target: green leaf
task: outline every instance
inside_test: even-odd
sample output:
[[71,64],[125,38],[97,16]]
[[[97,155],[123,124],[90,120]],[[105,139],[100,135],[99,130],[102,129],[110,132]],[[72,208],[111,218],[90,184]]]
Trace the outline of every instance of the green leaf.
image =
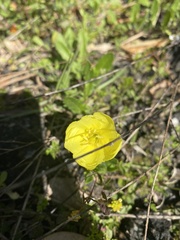
[[113,25],[117,24],[117,19],[115,11],[111,10],[110,9],[107,13],[107,21],[109,24],[113,24]]
[[51,145],[50,144],[49,148],[46,149],[46,153],[47,155],[51,155],[53,159],[57,159],[56,158],[60,151],[60,147],[59,142],[56,138],[55,140],[52,140]]
[[48,58],[43,58],[39,60],[40,61],[35,62],[35,67],[39,67],[48,69],[48,71],[53,70],[53,65],[50,59]]
[[44,43],[40,37],[38,36],[34,36],[32,40],[33,40],[33,42],[39,46],[43,46],[44,44]]
[[107,162],[107,172],[110,172],[117,171],[117,166],[118,160],[115,158],[111,159],[111,160]]
[[16,192],[9,191],[7,194],[12,200],[16,200],[20,198],[20,195]]
[[63,102],[64,102],[64,105],[75,114],[79,114],[83,112],[85,109],[85,105],[78,99],[71,97],[66,97]]
[[93,70],[95,74],[95,76],[99,76],[100,74],[104,74],[104,73],[109,71],[111,70],[114,58],[114,55],[112,53],[108,53],[104,55],[98,60],[98,61],[94,69]]
[[94,89],[95,89],[97,85],[94,83],[87,83],[84,88],[84,97],[86,98],[90,96],[94,91]]
[[116,73],[113,77],[102,83],[96,88],[99,90],[100,90],[106,87],[114,82],[118,79],[119,79],[120,76],[122,76],[122,72],[124,72],[123,68],[122,70]]
[[69,49],[69,47],[67,43],[67,42],[62,34],[57,32],[56,30],[54,33],[53,31],[52,39],[52,43],[53,43],[55,48],[62,58],[67,61],[72,57],[72,49]]
[[132,22],[136,22],[136,21],[139,16],[140,8],[140,4],[136,3],[132,8],[130,17],[131,21]]
[[73,44],[76,38],[76,36],[73,30],[71,30],[73,29],[69,27],[69,29],[68,27],[64,35],[64,39],[65,39],[68,45],[71,49],[73,48]]
[[178,13],[180,11],[178,11],[180,8],[180,1],[178,0],[174,0],[173,4],[171,6],[171,10]]
[[32,11],[36,11],[38,10],[36,9],[41,10],[46,8],[45,4],[39,3],[40,2],[35,2],[31,4],[27,7],[29,7],[29,11],[32,12]]
[[71,74],[70,76],[71,72],[76,71],[77,67],[77,62],[75,62],[76,54],[75,54],[65,66],[61,75],[59,79],[58,80],[56,87],[56,90],[68,88],[70,84]]
[[63,72],[59,79],[58,80],[56,88],[56,90],[63,89],[64,89],[68,88],[70,84],[70,80],[69,71],[67,70],[68,71],[63,71]]
[[142,6],[149,7],[150,5],[150,1],[148,0],[138,0],[138,3],[142,5]]
[[5,182],[7,178],[7,172],[6,171],[2,171],[0,174],[0,186],[3,185],[4,181]]
[[88,35],[84,28],[83,28],[79,30],[78,37],[78,42],[79,54],[79,58],[82,60],[86,58],[87,54],[87,47],[88,39]]
[[106,239],[110,240],[111,238],[112,240],[113,234],[113,233],[112,229],[108,228],[106,228],[106,233],[105,231]]
[[162,22],[162,26],[164,30],[165,30],[168,25],[169,22],[171,18],[171,13],[168,9],[164,15]]
[[94,179],[92,174],[89,175],[89,173],[86,177],[85,175],[85,183],[87,184],[91,183]]
[[43,47],[47,49],[48,50],[50,50],[49,46],[43,42],[43,40],[38,36],[34,36],[33,39],[32,39],[35,44],[41,47]]
[[82,62],[77,62],[79,63],[81,76],[86,80],[91,80],[89,79],[93,78],[94,74],[93,76],[93,71],[92,66],[88,60],[86,60]]
[[153,203],[151,203],[150,207],[152,211],[157,212],[157,209],[155,204]]
[[125,77],[123,83],[122,81],[122,85],[123,89],[129,91],[127,90],[132,90],[133,88],[134,79],[131,77]]
[[151,18],[152,25],[155,26],[158,20],[161,8],[160,10],[160,2],[158,0],[154,0],[152,4],[151,10],[150,11],[152,15]]

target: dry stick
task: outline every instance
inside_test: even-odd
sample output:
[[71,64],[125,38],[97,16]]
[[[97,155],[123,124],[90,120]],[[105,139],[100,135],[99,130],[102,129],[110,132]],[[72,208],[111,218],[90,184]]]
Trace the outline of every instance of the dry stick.
[[[119,119],[120,118],[129,116],[144,112],[144,113],[148,111],[151,111],[152,109],[152,107],[147,107],[149,108],[146,108],[135,111],[124,114],[120,116],[113,117],[113,120]],[[166,107],[167,105],[168,104],[164,104],[160,105],[160,107]]]
[[[150,168],[139,176],[128,183],[124,186],[122,188],[118,189],[109,195],[108,198],[112,198],[112,196],[126,189],[127,188],[131,185],[137,182],[138,181],[143,177],[148,175],[148,173],[149,173],[158,166],[159,162],[157,163]],[[161,160],[160,163],[164,161],[169,155],[174,153],[178,148],[178,146],[164,156]]]
[[30,97],[23,100],[19,100],[11,104],[14,104],[31,100],[32,99],[36,99],[42,97],[46,97],[54,95],[60,93],[70,90],[74,89],[87,84],[88,83],[90,83],[112,75],[118,72],[123,68],[129,66],[127,65],[131,66],[143,60],[148,59],[153,56],[150,54],[146,56],[138,59],[130,63],[126,63],[126,65],[119,67],[119,68],[105,74],[80,83],[70,86],[70,87],[59,90],[54,91],[52,92],[40,94],[36,96]]
[[0,75],[0,88],[6,87],[7,86],[13,83],[15,83],[19,81],[23,80],[27,78],[30,78],[32,76],[36,76],[37,74],[37,70],[39,70],[39,68],[35,68],[28,70],[24,70],[13,73],[6,74],[2,75]]
[[[112,213],[106,216],[105,215],[101,213],[98,213],[95,215],[106,218],[107,217],[111,216],[114,217],[114,216],[117,217],[125,218],[140,219],[146,219],[147,217],[147,215],[145,214],[136,214],[138,215],[132,214],[126,214],[116,213]],[[165,214],[167,215],[149,215],[149,218],[152,219],[165,219],[176,220],[180,220],[180,216],[174,215],[169,215]]]
[[[13,189],[12,186],[16,183],[19,178],[21,178],[21,177],[27,170],[35,161],[37,158],[37,156],[35,156],[33,160],[32,158],[32,162],[31,160],[30,162],[19,174],[10,184],[1,189],[0,193],[0,197],[1,197],[6,193]],[[26,180],[23,180],[24,185],[26,182]],[[39,151],[39,150],[40,149],[36,150]],[[40,150],[43,151],[43,150],[44,149]],[[16,165],[17,166],[20,164]]]
[[[57,166],[53,167],[50,169],[44,171],[44,173],[43,172],[39,173],[35,176],[35,179],[42,177],[45,172],[46,176],[47,175],[52,173],[60,169],[61,168],[65,167],[66,165],[73,162],[73,160],[71,160],[67,159],[66,162],[58,164]],[[13,180],[13,185],[11,185],[12,183],[9,185],[5,187],[5,190],[1,189],[4,191],[5,191],[8,186],[8,190],[13,190],[23,186],[32,180],[32,178],[26,178],[26,179],[20,182],[16,183],[15,184]],[[2,193],[4,194],[4,192]],[[0,196],[1,198],[1,194]]]
[[156,182],[160,167],[162,161],[161,161],[163,157],[163,152],[165,144],[165,139],[166,141],[167,133],[169,128],[171,117],[172,119],[173,105],[177,91],[179,83],[178,85],[177,83],[175,90],[173,94],[173,96],[170,106],[170,110],[167,124],[163,139],[160,155],[159,162],[157,164],[157,168],[155,174],[154,181],[153,179],[153,184],[151,189],[151,193],[150,194],[148,207],[147,214],[146,223],[145,227],[144,240],[148,239],[147,238],[148,227],[149,223],[150,207],[153,195],[153,193]]
[[[1,150],[6,150],[6,152],[1,153],[0,156],[1,156],[8,153],[19,150],[20,149],[24,148],[31,145],[35,144],[35,142],[31,142],[27,144],[25,144],[22,146],[12,149],[3,149],[5,148],[0,149]],[[7,141],[0,141],[0,143],[1,143],[9,142]],[[12,142],[13,141],[9,141],[11,144]],[[16,141],[17,143],[19,142],[17,141]]]
[[8,81],[3,81],[5,82],[0,83],[0,88],[4,88],[8,86],[18,82],[23,81],[32,77],[35,77],[36,75],[36,73],[26,73],[28,74],[18,77],[9,79]]
[[3,240],[8,240],[8,238],[7,238],[3,235],[0,233],[0,239]]
[[85,85],[92,82],[99,80],[112,75],[118,72],[123,68],[129,66],[127,65],[131,66],[135,64],[136,63],[149,58],[153,55],[152,54],[148,54],[150,55],[141,58],[137,60],[130,63],[126,63],[126,65],[114,70],[105,74],[80,83],[70,86],[70,87],[59,90],[53,91],[54,92],[45,93],[35,96],[31,97],[21,100],[19,100],[11,104],[14,104],[31,100],[32,99],[36,99],[42,97],[47,97],[60,93],[68,91]]
[[[37,158],[39,157],[32,179],[31,183],[28,190],[24,203],[22,208],[22,212],[24,211],[28,202],[31,191],[35,180],[35,177],[38,171],[40,165],[41,159],[41,155],[42,151],[41,150],[37,156]],[[14,240],[16,236],[16,234],[20,225],[22,219],[22,215],[20,215],[18,219],[17,223],[15,227],[15,229],[12,236],[12,240]]]
[[180,143],[180,135],[178,134],[176,129],[171,119],[171,124],[177,138]]
[[119,71],[121,70],[119,69],[115,69],[117,70],[114,70],[108,73],[95,78],[93,78],[87,81],[83,82],[73,85],[70,87],[59,90],[58,90],[51,92],[47,93],[43,94],[45,93],[36,96],[27,98],[27,99],[16,101],[14,104],[22,102],[28,101],[32,99],[36,99],[42,97],[47,97],[60,93],[68,91],[79,87],[84,85],[88,83],[95,82],[93,81],[99,80],[105,77],[107,77],[114,74]]
[[8,81],[8,80],[13,78],[18,77],[21,75],[23,75],[29,73],[29,71],[34,72],[32,71],[36,71],[40,68],[34,68],[30,69],[28,72],[28,70],[24,70],[11,73],[1,74],[0,75],[0,82],[3,81]]

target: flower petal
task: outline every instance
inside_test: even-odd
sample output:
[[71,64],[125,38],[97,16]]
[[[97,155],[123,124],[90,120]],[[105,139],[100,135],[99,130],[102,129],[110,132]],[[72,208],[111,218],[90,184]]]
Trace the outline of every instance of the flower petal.
[[103,162],[104,156],[104,151],[102,150],[97,150],[99,151],[90,154],[75,161],[78,163],[78,164],[82,166],[88,170],[92,170],[96,168],[99,164]]
[[[71,123],[68,127],[66,131],[65,144],[64,143],[65,148],[72,152],[75,159],[85,154],[94,150],[94,152],[89,154],[88,155],[76,160],[78,164],[84,167],[89,170],[93,169],[102,162],[107,161],[113,158],[117,154],[120,149],[122,144],[122,140],[120,136],[117,132],[113,120],[108,116],[100,112],[96,112],[92,115],[88,115],[83,117],[78,121]],[[103,146],[107,144],[116,139],[116,138],[120,138],[118,140],[109,145],[104,147]],[[103,147],[102,149],[95,150],[100,147]]]

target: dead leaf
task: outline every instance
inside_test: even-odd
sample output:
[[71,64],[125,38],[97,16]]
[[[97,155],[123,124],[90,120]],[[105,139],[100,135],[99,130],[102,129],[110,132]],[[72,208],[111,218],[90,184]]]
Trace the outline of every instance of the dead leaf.
[[155,85],[151,88],[150,88],[149,92],[153,95],[156,94],[154,93],[160,89],[163,89],[169,87],[172,83],[171,82],[167,80],[164,80],[160,82]]
[[88,52],[97,51],[101,53],[102,54],[108,52],[108,51],[113,49],[114,48],[110,43],[106,43],[98,44],[96,45],[92,43],[93,44],[89,44],[87,47],[87,50]]
[[37,74],[37,72],[35,71],[33,72],[32,70],[32,73],[28,71],[24,70],[24,71],[13,72],[8,74],[0,75],[0,89],[6,88],[8,86],[24,80],[29,79],[36,76]]
[[146,40],[142,40],[138,39],[134,41],[130,42],[127,43],[127,41],[122,43],[121,46],[122,49],[127,52],[133,55],[134,54],[141,53],[146,51],[152,48],[160,48],[165,46],[169,41],[168,39],[159,38],[159,39]]
[[26,46],[24,43],[23,45],[21,41],[17,39],[15,40],[11,40],[5,39],[3,43],[4,43],[5,46],[10,53],[18,53],[22,51],[26,48]]
[[14,23],[10,28],[10,32],[12,33],[16,33],[18,29],[16,25]]

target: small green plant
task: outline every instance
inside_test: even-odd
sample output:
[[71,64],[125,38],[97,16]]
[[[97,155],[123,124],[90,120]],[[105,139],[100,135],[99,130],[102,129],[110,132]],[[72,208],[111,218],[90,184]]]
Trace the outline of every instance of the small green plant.
[[60,152],[60,148],[59,141],[58,139],[52,139],[49,146],[46,150],[46,154],[49,155],[51,155],[54,160],[56,157],[57,157]]
[[5,184],[6,178],[7,180],[8,175],[6,171],[2,171],[1,173],[0,171],[0,187],[3,187]]

